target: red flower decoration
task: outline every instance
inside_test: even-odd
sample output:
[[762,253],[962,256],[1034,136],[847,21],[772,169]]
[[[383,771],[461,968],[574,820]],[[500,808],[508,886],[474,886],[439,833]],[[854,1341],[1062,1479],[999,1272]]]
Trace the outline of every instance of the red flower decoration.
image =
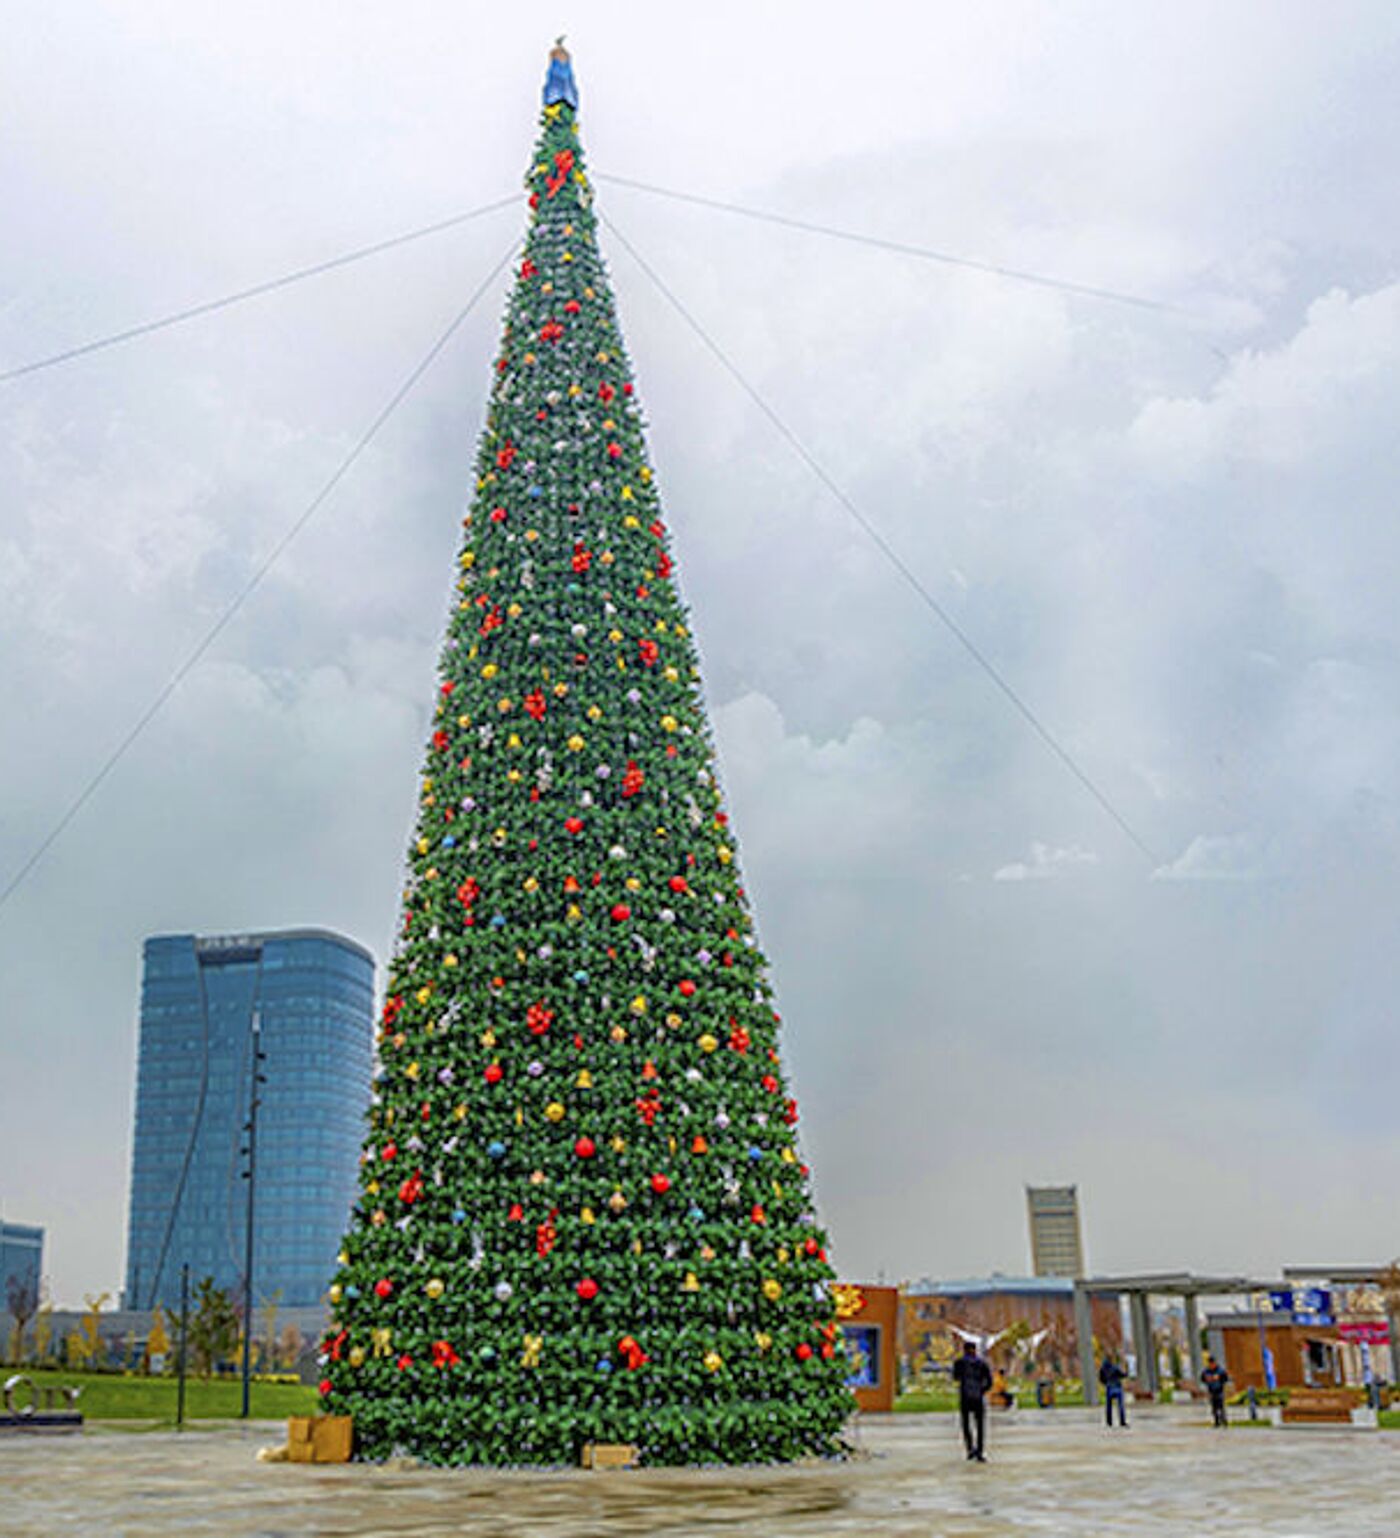
[[643,638],[638,642],[639,655],[644,666],[651,667],[655,665],[659,658],[659,648],[656,642],[648,638]]
[[504,470],[509,469],[518,452],[512,441],[508,440],[504,446],[497,452],[496,461],[498,468]]
[[602,382],[599,386],[598,391],[598,398],[605,404],[609,403],[615,398],[616,392],[613,386],[606,382]]
[[643,771],[639,768],[635,761],[629,761],[622,782],[622,795],[626,798],[638,794],[644,786],[645,778]]
[[585,573],[589,568],[592,561],[592,553],[581,543],[575,543],[571,563],[572,568],[575,573]]
[[432,1363],[434,1367],[441,1370],[460,1364],[460,1358],[450,1343],[445,1340],[439,1340],[432,1345]]
[[527,257],[523,261],[519,270],[519,276],[523,279],[527,279],[536,275],[537,269],[535,265],[531,259]]
[[537,689],[526,696],[523,702],[523,708],[530,717],[536,721],[542,720],[546,713],[547,707],[546,698],[542,691]]
[[526,1015],[526,1025],[531,1034],[541,1036],[548,1030],[555,1018],[555,1012],[550,1009],[541,1001],[530,1006]]
[[556,343],[564,334],[564,326],[556,320],[550,320],[540,329],[539,338],[542,342]]

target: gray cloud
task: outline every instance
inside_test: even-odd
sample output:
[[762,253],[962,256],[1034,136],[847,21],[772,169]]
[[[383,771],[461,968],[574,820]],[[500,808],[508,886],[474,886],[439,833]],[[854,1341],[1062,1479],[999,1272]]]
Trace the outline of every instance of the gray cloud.
[[[1400,316],[1391,162],[1400,113],[1390,82],[1400,31],[1393,6],[1037,6],[1004,1],[977,11],[876,4],[858,29],[834,6],[712,7],[705,20],[600,4],[574,35],[593,166],[1169,300],[1181,317],[1135,312],[602,189],[606,208],[1149,842],[1146,863],[1035,739],[617,250],[610,255],[697,628],[747,875],[780,988],[807,1143],[842,1267],[914,1275],[1024,1265],[1023,1179],[1078,1179],[1096,1264],[1242,1266],[1398,1249],[1383,1193],[1397,1154],[1384,1089],[1400,1066],[1395,1034],[1400,662],[1394,595]],[[151,931],[317,923],[345,929],[384,956],[500,299],[492,297],[0,919],[0,1126],[33,1156],[0,1177],[4,1212],[48,1223],[58,1294],[112,1285],[121,1261],[140,939]],[[0,139],[0,361],[27,358],[502,194],[526,162],[547,33],[432,2],[406,15],[153,3],[105,13],[57,0],[0,60],[8,130]],[[302,507],[515,232],[523,209],[142,343],[0,388],[0,874],[13,869]]]

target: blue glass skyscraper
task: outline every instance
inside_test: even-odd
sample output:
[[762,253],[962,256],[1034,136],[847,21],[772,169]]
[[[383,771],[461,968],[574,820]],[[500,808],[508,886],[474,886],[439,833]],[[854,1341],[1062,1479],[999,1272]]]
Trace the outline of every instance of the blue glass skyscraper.
[[125,1290],[127,1308],[178,1303],[181,1266],[188,1261],[194,1282],[207,1275],[237,1300],[244,1296],[246,1182],[241,1180],[256,1011],[265,1058],[257,1134],[257,1195],[254,1225],[254,1305],[277,1296],[281,1307],[315,1305],[325,1293],[352,1200],[372,1070],[373,958],[362,947],[331,932],[311,929],[222,937],[156,936],[145,942]]

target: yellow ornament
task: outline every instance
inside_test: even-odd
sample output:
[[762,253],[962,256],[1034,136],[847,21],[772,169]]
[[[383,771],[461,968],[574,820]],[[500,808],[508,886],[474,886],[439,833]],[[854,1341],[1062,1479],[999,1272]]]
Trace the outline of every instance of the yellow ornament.
[[557,1101],[549,1103],[545,1110],[545,1116],[551,1123],[557,1123],[563,1120],[566,1114],[565,1106]]
[[543,1345],[543,1336],[527,1334],[523,1339],[521,1366],[528,1368],[538,1368]]
[[582,751],[585,746],[585,740],[580,734],[573,734],[566,740],[566,747],[572,752],[576,753]]
[[592,1226],[596,1223],[596,1219],[595,1215],[590,1207],[585,1207],[581,1210],[580,1217],[580,1221],[586,1226]]
[[340,1284],[336,1283],[331,1286],[329,1290],[329,1299],[332,1304],[339,1304],[343,1295],[343,1290]]
[[627,1033],[625,1028],[619,1024],[616,1024],[610,1028],[610,1040],[616,1044],[623,1044],[627,1039]]
[[700,1290],[700,1282],[698,1276],[692,1271],[686,1273],[683,1283],[683,1290],[687,1292],[696,1292]]
[[445,1290],[445,1283],[439,1278],[432,1278],[425,1283],[424,1290],[429,1298],[435,1300],[441,1297]]
[[773,1343],[771,1335],[766,1332],[755,1332],[755,1344],[760,1352],[767,1352],[771,1347]]
[[699,1039],[699,1045],[701,1050],[707,1054],[712,1053],[717,1049],[719,1044],[717,1038],[708,1032],[703,1034]]
[[493,662],[485,665],[481,671],[481,676],[485,679],[492,679],[497,676],[499,669],[497,665]]
[[576,1083],[576,1087],[582,1089],[592,1089],[593,1083],[591,1072],[586,1068],[580,1070],[577,1076]]
[[647,1001],[644,995],[639,995],[634,998],[629,1007],[631,1011],[634,1015],[641,1016],[645,1014],[647,1010]]
[[704,1355],[703,1364],[707,1371],[714,1373],[719,1371],[723,1366],[723,1359],[718,1352],[711,1350]]
[[762,1291],[765,1298],[771,1302],[776,1302],[781,1298],[783,1289],[781,1285],[776,1279],[768,1278],[762,1284]]
[[664,730],[668,732],[674,732],[678,730],[679,724],[677,720],[674,716],[667,714],[661,718],[661,725]]
[[627,1206],[626,1198],[620,1190],[615,1190],[608,1200],[608,1205],[613,1214],[620,1214]]
[[362,1366],[365,1360],[366,1354],[364,1348],[360,1346],[353,1346],[347,1355],[351,1368],[358,1368]]

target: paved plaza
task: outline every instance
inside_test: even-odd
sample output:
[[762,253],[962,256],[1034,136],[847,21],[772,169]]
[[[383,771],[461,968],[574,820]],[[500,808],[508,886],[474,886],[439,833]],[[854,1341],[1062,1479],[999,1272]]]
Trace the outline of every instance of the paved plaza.
[[1085,1411],[1023,1412],[993,1424],[987,1466],[962,1461],[954,1418],[943,1414],[869,1419],[858,1429],[864,1456],[849,1463],[773,1470],[581,1472],[497,1472],[258,1464],[256,1448],[282,1438],[278,1425],[201,1429],[183,1434],[93,1429],[80,1438],[0,1441],[0,1534],[12,1538],[73,1533],[95,1538],[161,1538],[205,1534],[215,1538],[408,1538],[484,1535],[494,1538],[685,1538],[743,1532],[747,1538],[883,1534],[907,1538],[1027,1538],[1037,1535],[1133,1534],[1135,1538],[1327,1538],[1393,1538],[1400,1530],[1400,1433],[1238,1428],[1215,1434],[1197,1411],[1148,1411],[1125,1433],[1106,1433]]

